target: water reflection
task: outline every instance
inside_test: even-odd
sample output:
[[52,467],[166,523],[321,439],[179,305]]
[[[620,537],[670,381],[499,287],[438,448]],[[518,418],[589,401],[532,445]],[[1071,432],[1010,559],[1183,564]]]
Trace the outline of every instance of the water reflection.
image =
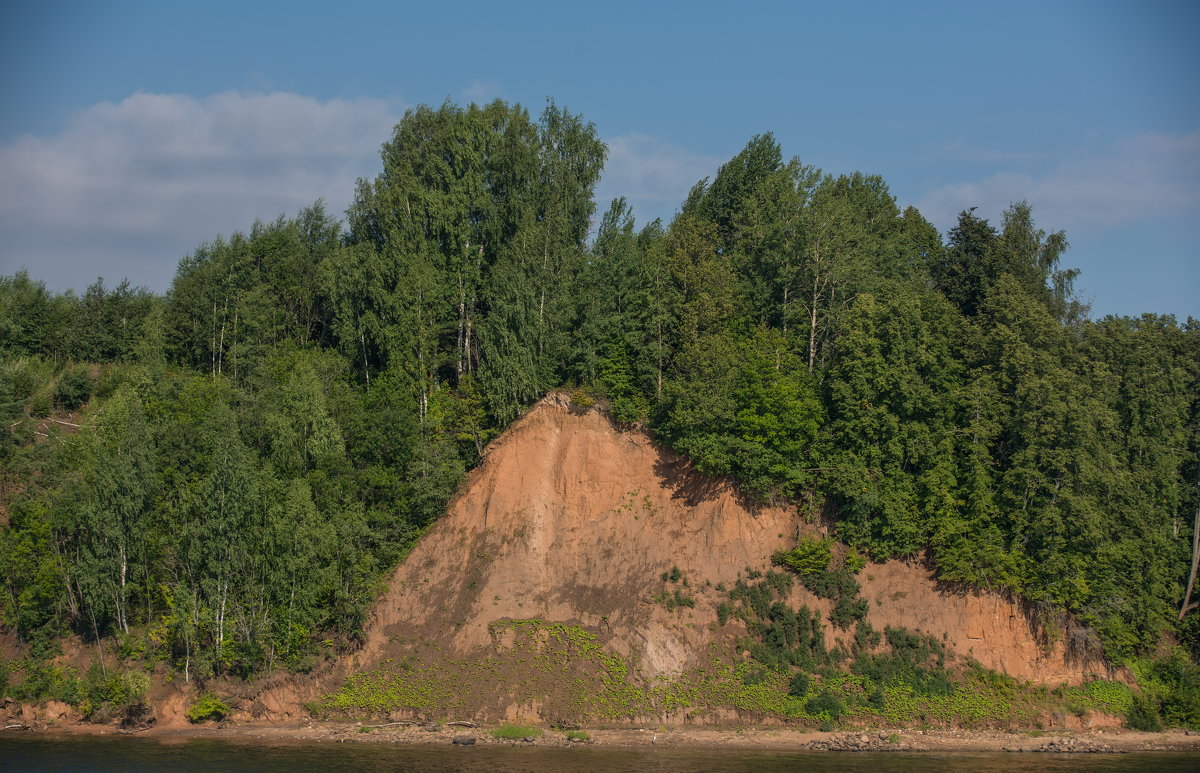
[[832,773],[1012,773],[1017,772],[1192,773],[1200,768],[1200,755],[1189,754],[1063,755],[1005,754],[748,752],[731,750],[702,750],[579,748],[408,746],[372,744],[255,745],[211,739],[163,740],[139,738],[53,738],[24,736],[0,738],[0,771],[94,773],[172,771],[204,773],[291,773],[350,770],[365,773],[380,771],[540,773],[575,771],[582,773],[626,773],[637,770],[652,773],[771,773],[786,771],[828,771]]

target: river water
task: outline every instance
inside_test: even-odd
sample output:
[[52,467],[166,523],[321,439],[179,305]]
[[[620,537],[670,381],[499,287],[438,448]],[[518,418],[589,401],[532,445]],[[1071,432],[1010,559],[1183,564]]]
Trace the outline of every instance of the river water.
[[961,754],[939,753],[881,753],[751,752],[740,750],[707,750],[584,748],[405,746],[382,744],[322,744],[256,745],[209,739],[163,740],[136,738],[9,736],[0,737],[0,772],[136,773],[166,771],[185,773],[291,773],[349,771],[368,773],[379,771],[541,773],[576,771],[583,773],[628,773],[641,770],[653,773],[773,773],[777,771],[827,771],[837,773],[1007,773],[1017,772],[1192,773],[1200,769],[1200,754],[1158,753],[1116,755],[1016,753]]

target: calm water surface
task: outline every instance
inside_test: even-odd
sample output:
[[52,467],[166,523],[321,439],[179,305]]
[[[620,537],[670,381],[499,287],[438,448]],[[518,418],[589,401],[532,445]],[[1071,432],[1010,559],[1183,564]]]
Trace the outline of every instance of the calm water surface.
[[1200,755],[1172,753],[1109,755],[848,753],[776,752],[757,753],[744,751],[647,749],[414,746],[375,744],[255,745],[203,738],[172,741],[132,738],[49,738],[24,735],[0,737],[0,770],[28,772],[70,771],[79,773],[168,771],[216,773],[335,771],[498,771],[502,773],[556,773],[563,770],[591,773],[627,773],[631,771],[721,773],[773,773],[777,771],[829,771],[839,773],[1011,773],[1015,772],[1194,773],[1200,769]]

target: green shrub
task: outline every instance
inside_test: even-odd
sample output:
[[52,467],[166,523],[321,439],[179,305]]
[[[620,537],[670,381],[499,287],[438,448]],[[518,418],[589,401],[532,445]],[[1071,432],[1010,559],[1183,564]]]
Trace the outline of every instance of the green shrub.
[[772,571],[754,585],[739,579],[729,593],[730,602],[741,602],[740,610],[729,604],[728,616],[736,614],[745,619],[752,638],[739,645],[749,651],[754,660],[779,672],[788,672],[794,665],[809,671],[828,661],[820,615],[803,606],[796,611],[777,599],[784,599],[791,588],[791,577],[786,573],[777,573]]
[[777,551],[773,556],[774,563],[792,570],[802,576],[827,570],[832,559],[832,539],[826,538],[807,537],[800,540],[793,549],[786,551]]
[[65,668],[55,665],[51,662],[31,659],[9,661],[6,667],[8,672],[8,688],[5,695],[19,701],[58,700],[77,706],[84,699],[85,695],[82,685],[73,668]]
[[92,394],[92,381],[85,366],[76,366],[65,371],[55,386],[53,399],[55,406],[63,410],[74,410],[85,404]]
[[216,721],[222,721],[230,712],[230,707],[211,693],[205,693],[200,699],[189,708],[186,714],[189,721],[193,723],[198,723],[211,720]]
[[1155,702],[1147,696],[1135,694],[1132,705],[1126,718],[1126,723],[1129,728],[1141,731],[1160,731],[1162,727],[1162,722]]
[[667,609],[672,611],[678,607],[683,607],[694,608],[696,603],[695,597],[677,588],[673,593],[664,589],[661,593],[652,595],[651,600],[655,602],[664,605]]
[[1200,668],[1191,662],[1182,651],[1177,650],[1170,656],[1156,661],[1149,670],[1153,678],[1165,689],[1161,699],[1162,718],[1168,726],[1179,726],[1200,729]]
[[866,620],[860,620],[856,626],[854,642],[854,651],[859,652],[872,649],[880,644],[882,638],[880,633],[875,630]]
[[806,696],[809,688],[810,680],[810,676],[802,671],[794,674],[789,683],[788,694],[797,698],[802,698]]
[[544,731],[536,727],[524,725],[506,723],[497,728],[492,731],[492,737],[499,739],[518,740],[527,737],[540,737]]
[[748,686],[757,686],[767,681],[769,674],[769,670],[760,668],[748,672],[743,676],[742,681],[743,685]]
[[29,408],[31,416],[35,418],[43,418],[49,416],[52,410],[52,405],[49,393],[43,391],[34,395],[30,402]]
[[851,574],[856,574],[864,568],[867,562],[865,558],[852,547],[843,560],[843,565]]
[[858,598],[850,598],[843,596],[838,599],[830,613],[830,621],[839,628],[846,629],[854,623],[862,620],[866,617],[869,607],[868,599]]
[[589,390],[583,387],[574,390],[570,396],[570,400],[573,405],[582,408],[592,408],[595,404],[595,400]]
[[586,731],[580,730],[568,730],[566,733],[566,739],[574,741],[588,741],[592,739]]
[[143,671],[106,671],[96,662],[88,671],[82,686],[85,699],[81,708],[83,714],[90,719],[104,721],[126,714],[131,710],[144,705],[149,686],[149,676]]
[[939,696],[950,695],[954,689],[954,685],[945,669],[945,650],[936,639],[901,628],[895,628],[888,626],[884,635],[891,651],[879,654],[860,653],[851,664],[851,671],[870,680],[877,685],[906,685],[912,688],[914,693],[921,696]]
[[861,587],[851,572],[844,566],[834,570],[821,570],[801,575],[800,580],[804,587],[820,598],[828,599],[855,598],[858,594]]
[[805,706],[807,713],[835,722],[840,719],[846,711],[846,707],[840,698],[828,690],[824,690],[818,695],[808,701]]

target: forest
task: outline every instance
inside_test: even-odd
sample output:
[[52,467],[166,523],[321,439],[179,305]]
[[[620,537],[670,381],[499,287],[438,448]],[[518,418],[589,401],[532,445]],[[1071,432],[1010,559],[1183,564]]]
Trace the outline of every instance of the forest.
[[1095,319],[1074,294],[1066,234],[1040,228],[1028,203],[1015,201],[994,224],[967,209],[944,236],[913,207],[902,210],[880,176],[828,173],[787,156],[771,134],[755,136],[711,178],[696,183],[670,222],[638,223],[625,199],[597,206],[593,195],[607,152],[594,125],[551,102],[540,116],[501,101],[411,109],[381,148],[382,173],[360,181],[343,220],[321,204],[200,245],[181,261],[167,294],[98,281],[81,294],[53,293],[23,270],[0,280],[0,619],[38,657],[47,657],[71,634],[125,656],[154,657],[188,679],[310,669],[323,655],[353,649],[380,583],[433,520],[494,436],[549,390],[564,388],[606,406],[614,422],[644,427],[708,475],[731,478],[750,502],[792,502],[870,560],[905,557],[928,561],[944,582],[1017,593],[1074,650],[1124,661],[1173,641],[1200,657],[1200,611],[1184,615],[1200,496],[1200,321],[1153,314]]

